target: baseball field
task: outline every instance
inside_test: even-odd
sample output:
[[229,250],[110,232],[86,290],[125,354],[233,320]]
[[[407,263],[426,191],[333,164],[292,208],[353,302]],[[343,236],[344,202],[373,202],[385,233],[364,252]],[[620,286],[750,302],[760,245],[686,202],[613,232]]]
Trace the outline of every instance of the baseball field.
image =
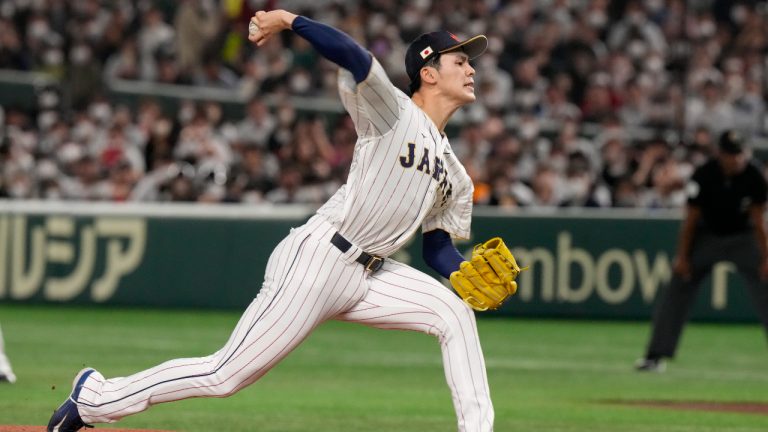
[[[678,357],[663,374],[640,374],[632,370],[632,363],[641,353],[649,330],[646,322],[607,322],[506,319],[480,319],[479,324],[495,406],[497,431],[628,432],[743,432],[768,430],[768,352],[762,330],[756,325],[693,324],[687,328]],[[107,428],[151,429],[177,431],[343,432],[399,432],[456,431],[454,415],[436,340],[422,334],[375,330],[352,324],[330,322],[320,327],[308,340],[263,379],[228,399],[193,399],[159,406]],[[0,431],[42,430],[53,410],[69,394],[72,376],[85,365],[96,367],[106,376],[123,376],[172,358],[202,356],[219,349],[239,317],[239,312],[181,311],[0,305],[0,320],[18,383],[0,385]]]

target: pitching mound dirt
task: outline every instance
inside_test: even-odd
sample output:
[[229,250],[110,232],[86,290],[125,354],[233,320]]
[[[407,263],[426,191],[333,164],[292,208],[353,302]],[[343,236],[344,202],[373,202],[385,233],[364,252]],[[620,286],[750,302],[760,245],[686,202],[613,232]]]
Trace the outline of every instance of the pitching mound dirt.
[[689,410],[719,412],[744,413],[749,414],[768,415],[768,403],[746,402],[714,402],[692,401],[673,401],[647,400],[645,401],[609,401],[609,403],[615,404],[636,406],[656,408],[678,410]]

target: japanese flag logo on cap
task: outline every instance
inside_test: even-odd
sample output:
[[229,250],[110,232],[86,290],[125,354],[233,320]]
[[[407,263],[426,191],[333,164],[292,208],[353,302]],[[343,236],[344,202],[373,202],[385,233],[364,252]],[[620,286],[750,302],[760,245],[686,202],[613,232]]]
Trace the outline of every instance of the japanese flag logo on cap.
[[429,46],[428,45],[425,49],[420,52],[422,59],[425,59],[434,52],[431,47]]

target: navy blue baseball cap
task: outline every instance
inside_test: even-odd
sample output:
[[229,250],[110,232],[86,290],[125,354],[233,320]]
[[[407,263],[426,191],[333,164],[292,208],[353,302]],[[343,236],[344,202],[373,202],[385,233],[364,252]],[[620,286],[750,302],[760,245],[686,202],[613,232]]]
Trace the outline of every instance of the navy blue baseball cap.
[[447,52],[460,50],[467,54],[470,60],[480,56],[486,49],[488,45],[488,41],[485,35],[478,35],[463,41],[453,34],[447,31],[438,31],[423,34],[416,38],[409,46],[406,53],[405,60],[406,72],[411,81],[411,87],[412,91],[415,83],[420,82],[419,72],[429,60],[436,56]]

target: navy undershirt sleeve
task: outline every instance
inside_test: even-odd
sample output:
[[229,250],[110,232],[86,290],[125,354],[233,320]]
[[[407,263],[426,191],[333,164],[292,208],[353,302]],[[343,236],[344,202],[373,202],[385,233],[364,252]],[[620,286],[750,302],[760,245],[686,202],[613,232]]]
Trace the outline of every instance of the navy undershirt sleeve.
[[348,35],[330,26],[312,20],[302,16],[297,16],[294,20],[292,25],[293,31],[308,41],[321,55],[352,73],[357,84],[364,81],[369,74],[372,63],[372,56],[361,46]]
[[445,230],[437,229],[423,234],[423,258],[426,263],[444,277],[449,278],[451,273],[459,269],[460,265],[465,259],[454,246],[449,234]]

